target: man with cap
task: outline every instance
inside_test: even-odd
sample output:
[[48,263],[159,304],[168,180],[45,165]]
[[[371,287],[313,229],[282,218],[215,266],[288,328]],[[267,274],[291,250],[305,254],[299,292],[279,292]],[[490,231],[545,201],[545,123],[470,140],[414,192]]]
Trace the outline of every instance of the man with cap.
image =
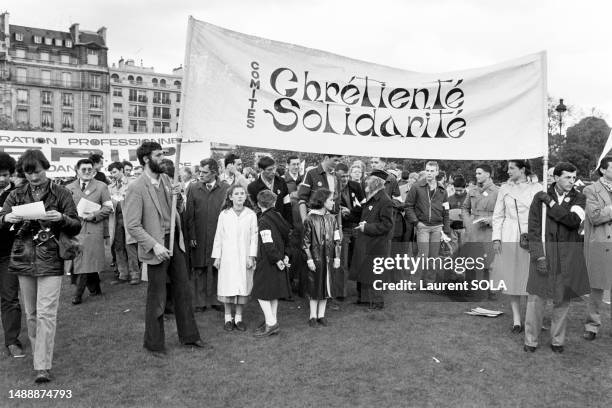
[[353,229],[356,231],[355,246],[352,259],[350,274],[350,279],[356,280],[358,293],[357,303],[369,304],[371,310],[380,310],[384,308],[383,290],[375,290],[375,282],[384,276],[374,273],[374,258],[382,258],[390,256],[390,245],[393,232],[393,203],[385,191],[385,181],[389,175],[383,170],[374,170],[366,180],[366,186],[365,190],[367,197],[365,203],[359,207],[354,207],[352,212],[359,215],[359,224]]
[[462,247],[465,230],[465,227],[461,215],[462,207],[467,196],[465,179],[460,174],[453,179],[454,194],[450,195],[448,199],[449,205],[449,214],[451,233],[453,251],[458,251]]

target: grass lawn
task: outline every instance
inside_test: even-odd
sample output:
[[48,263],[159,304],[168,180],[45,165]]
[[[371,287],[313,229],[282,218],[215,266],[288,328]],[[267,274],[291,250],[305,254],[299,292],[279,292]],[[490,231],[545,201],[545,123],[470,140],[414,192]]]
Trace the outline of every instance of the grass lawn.
[[[73,287],[65,276],[59,313],[53,371],[54,381],[44,386],[34,385],[29,343],[24,329],[21,340],[28,343],[25,360],[2,357],[0,375],[0,406],[83,407],[220,407],[224,406],[281,407],[319,406],[326,407],[364,406],[381,407],[413,406],[418,407],[575,407],[608,407],[612,399],[612,342],[609,313],[605,314],[606,328],[593,343],[581,339],[585,303],[572,303],[565,354],[560,355],[551,353],[549,332],[543,332],[540,348],[534,354],[522,352],[523,336],[509,333],[512,324],[507,297],[476,303],[451,301],[446,297],[429,294],[388,294],[385,311],[371,312],[347,302],[340,311],[328,311],[329,328],[308,328],[306,302],[279,303],[280,335],[264,339],[254,339],[250,333],[263,318],[254,300],[246,307],[245,318],[250,330],[245,333],[223,331],[223,313],[208,310],[195,315],[203,338],[215,347],[210,353],[179,346],[174,321],[166,321],[167,357],[162,359],[151,356],[142,349],[146,284],[110,286],[111,273],[104,273],[103,297],[84,297],[84,303],[76,307],[70,304]],[[9,400],[9,389],[71,389],[73,395],[71,400]],[[499,309],[507,313],[498,318],[474,317],[463,313],[477,306]]]

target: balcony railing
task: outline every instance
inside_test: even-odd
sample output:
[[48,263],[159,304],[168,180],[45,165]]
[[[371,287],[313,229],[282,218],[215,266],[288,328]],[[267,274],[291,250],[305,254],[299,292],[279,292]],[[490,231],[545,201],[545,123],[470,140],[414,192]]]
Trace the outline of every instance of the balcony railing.
[[89,82],[83,81],[69,81],[54,79],[45,79],[38,77],[29,76],[25,78],[14,76],[8,80],[13,81],[18,84],[47,87],[64,89],[79,90],[88,90],[104,92],[108,92],[110,88],[108,84],[99,84],[99,86],[94,88]]

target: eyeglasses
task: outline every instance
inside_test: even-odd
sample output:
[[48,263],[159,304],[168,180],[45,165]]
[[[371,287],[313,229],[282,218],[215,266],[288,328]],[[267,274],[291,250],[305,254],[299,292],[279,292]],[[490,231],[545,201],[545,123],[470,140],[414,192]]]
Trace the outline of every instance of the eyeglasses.
[[79,170],[81,173],[89,173],[93,172],[93,168],[83,168]]

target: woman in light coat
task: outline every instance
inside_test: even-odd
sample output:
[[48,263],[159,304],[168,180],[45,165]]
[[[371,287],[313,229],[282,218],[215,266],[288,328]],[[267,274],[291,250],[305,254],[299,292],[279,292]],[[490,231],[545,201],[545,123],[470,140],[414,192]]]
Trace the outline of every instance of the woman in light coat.
[[[496,255],[491,267],[491,277],[494,282],[492,287],[501,287],[505,294],[509,295],[513,318],[512,333],[519,333],[524,330],[520,312],[520,300],[527,295],[526,289],[529,272],[530,260],[529,250],[519,247],[520,235],[528,233],[528,219],[530,206],[536,193],[543,190],[540,184],[528,182],[527,177],[530,173],[530,166],[527,160],[509,160],[508,165],[509,180],[499,188],[492,220],[493,228],[492,234],[493,248]],[[503,281],[505,291],[501,285]]]
[[[257,218],[255,212],[245,206],[247,195],[246,189],[239,184],[235,184],[228,189],[226,203],[219,217],[213,245],[212,256],[214,260],[214,266],[219,270],[217,292],[218,300],[224,304],[225,310],[225,331],[231,331],[235,328],[241,331],[246,331],[246,326],[242,321],[242,315],[243,305],[247,303],[253,284],[253,276],[258,248],[258,235]],[[232,304],[235,304],[235,315],[232,320]]]

